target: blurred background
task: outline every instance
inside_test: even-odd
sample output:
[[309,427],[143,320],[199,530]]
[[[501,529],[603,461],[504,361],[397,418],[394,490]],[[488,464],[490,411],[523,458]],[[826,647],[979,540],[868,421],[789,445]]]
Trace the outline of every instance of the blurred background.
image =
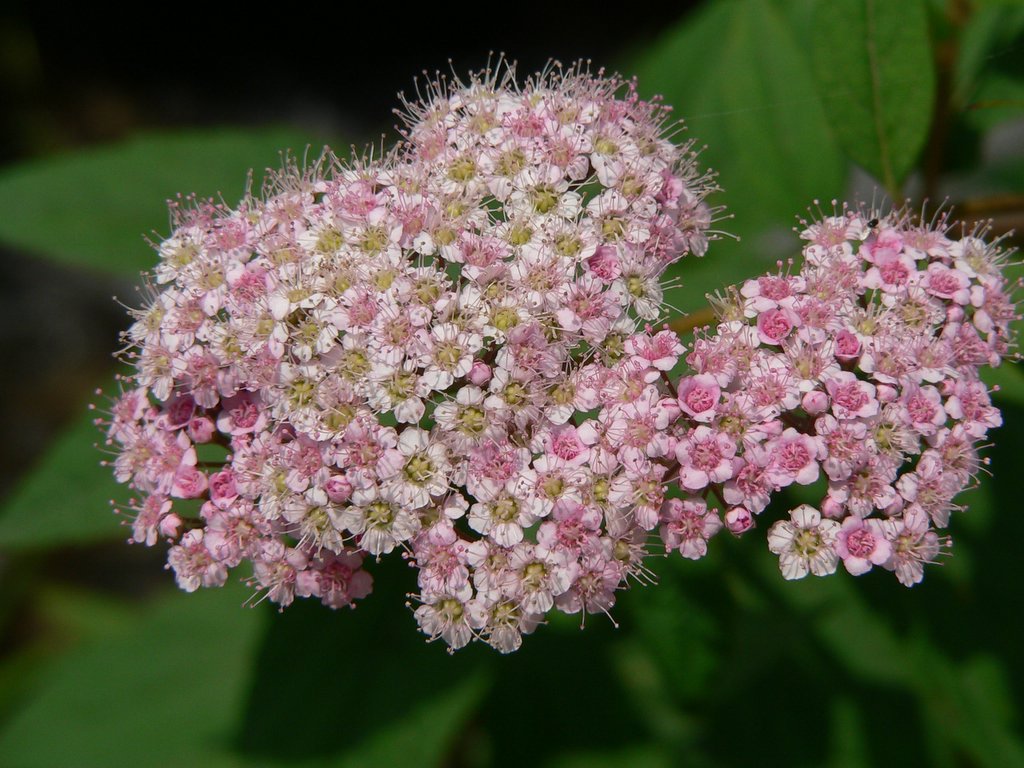
[[[697,139],[723,190],[711,200],[731,214],[707,258],[677,264],[671,302],[681,313],[705,307],[705,295],[799,253],[795,217],[834,199],[946,201],[966,220],[991,219],[993,232],[1019,248],[1024,219],[1024,12],[1019,3],[976,0],[721,0],[608,8],[564,4],[280,7],[263,16],[241,6],[166,6],[140,13],[8,3],[0,15],[0,303],[0,768],[156,766],[572,766],[1023,766],[1024,625],[1017,476],[1024,447],[1024,375],[1012,364],[991,373],[1005,421],[988,453],[992,475],[962,498],[969,510],[952,521],[955,554],[908,591],[887,572],[784,583],[759,531],[739,540],[719,536],[702,562],[652,558],[660,584],[621,593],[615,614],[619,629],[603,618],[555,618],[508,658],[477,646],[450,656],[418,635],[403,597],[416,583],[401,561],[375,565],[375,595],[351,613],[298,603],[279,615],[269,606],[241,608],[249,593],[241,584],[189,596],[176,591],[161,548],[129,547],[107,500],[127,497],[102,467],[88,405],[96,388],[111,389],[118,338],[142,272],[156,263],[149,240],[168,234],[167,199],[191,192],[237,202],[249,172],[280,165],[280,152],[393,141],[395,97],[425,71],[468,72],[502,51],[527,75],[555,57],[638,76],[643,94],[663,94]],[[876,70],[868,70],[866,41],[875,52]]]

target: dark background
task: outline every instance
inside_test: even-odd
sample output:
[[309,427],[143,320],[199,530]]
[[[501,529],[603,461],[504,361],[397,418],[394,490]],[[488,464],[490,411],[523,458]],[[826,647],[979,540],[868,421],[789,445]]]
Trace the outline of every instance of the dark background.
[[[519,72],[532,73],[554,58],[567,63],[583,58],[611,69],[631,50],[642,49],[694,3],[677,3],[667,14],[659,3],[631,3],[628,20],[618,11],[566,3],[460,4],[434,3],[401,11],[382,3],[328,6],[281,4],[274,14],[257,13],[239,4],[156,5],[127,13],[89,5],[62,7],[44,3],[20,3],[0,9],[0,166],[124,139],[145,132],[230,125],[287,125],[324,140],[345,155],[345,146],[394,141],[398,91],[414,94],[416,76],[423,83],[442,73],[465,73],[496,61],[501,53],[519,62]],[[80,393],[104,374],[127,316],[111,295],[126,296],[129,288],[89,272],[65,271],[0,244],[0,253],[7,267],[0,285],[0,356],[6,361],[0,389],[0,499],[80,404]]]

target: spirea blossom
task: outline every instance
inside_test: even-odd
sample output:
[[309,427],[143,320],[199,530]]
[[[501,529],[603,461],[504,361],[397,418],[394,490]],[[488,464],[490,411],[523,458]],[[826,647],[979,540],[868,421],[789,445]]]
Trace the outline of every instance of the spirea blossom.
[[[973,485],[984,462],[977,448],[1002,420],[978,374],[981,367],[999,365],[1014,343],[1010,323],[1018,318],[1011,286],[1001,272],[1009,255],[983,239],[984,228],[957,237],[943,217],[925,224],[902,210],[883,214],[847,210],[805,226],[802,269],[749,280],[716,301],[720,322],[714,330],[700,336],[686,359],[697,373],[681,378],[678,388],[682,418],[672,429],[678,463],[678,484],[697,498],[717,498],[727,526],[736,533],[751,527],[776,492],[791,485],[823,485],[819,508],[804,504],[770,526],[767,541],[786,579],[833,573],[839,560],[855,576],[881,565],[909,587],[923,579],[923,568],[951,544],[944,532],[960,492]],[[661,535],[674,544],[680,509],[674,505],[662,511]]]
[[134,542],[170,542],[168,562],[182,590],[221,586],[236,568],[261,597],[285,607],[300,596],[347,608],[371,593],[373,562],[402,556],[417,572],[412,615],[423,633],[456,649],[478,639],[510,653],[552,613],[608,613],[627,584],[651,579],[644,560],[656,550],[698,560],[721,529],[740,536],[774,513],[770,501],[788,487],[817,496],[767,526],[767,544],[786,579],[885,568],[910,587],[949,545],[946,529],[958,497],[985,464],[977,448],[1002,421],[978,372],[1010,355],[1017,310],[1003,268],[1009,257],[983,228],[956,232],[943,215],[925,223],[903,211],[843,210],[805,225],[802,264],[746,281],[713,300],[719,323],[699,332],[688,350],[667,325],[660,278],[669,263],[707,251],[715,210],[704,201],[714,185],[689,144],[675,145],[667,106],[638,98],[635,83],[578,68],[552,68],[518,85],[509,67],[434,85],[402,112],[402,141],[383,158],[342,163],[329,153],[305,170],[288,163],[258,195],[247,195],[236,208],[206,203],[173,207],[173,226],[125,340],[133,370],[103,420],[116,478],[136,494],[127,507]]
[[[664,315],[660,277],[666,266],[687,254],[704,255],[713,211],[703,201],[712,186],[689,145],[673,145],[667,107],[638,98],[634,84],[578,68],[553,69],[517,86],[510,70],[434,85],[424,100],[406,105],[404,139],[382,160],[342,163],[328,153],[306,170],[288,164],[258,196],[248,194],[236,208],[206,203],[173,208],[173,232],[158,246],[160,261],[150,279],[150,298],[125,336],[133,368],[105,423],[116,477],[134,491],[132,539],[142,543],[171,542],[168,562],[182,590],[221,586],[236,567],[260,595],[284,607],[298,597],[315,597],[332,608],[352,606],[370,593],[372,561],[400,552],[418,571],[415,618],[424,633],[457,648],[476,638],[508,653],[554,609],[573,614],[607,612],[630,577],[641,577],[650,537],[662,514],[669,459],[679,454],[669,428],[679,418],[679,401],[660,380],[684,351],[675,334],[648,325]],[[692,557],[717,527],[712,517],[696,524],[680,513],[664,540]],[[735,441],[717,436],[723,458],[698,470],[711,483],[731,477]]]

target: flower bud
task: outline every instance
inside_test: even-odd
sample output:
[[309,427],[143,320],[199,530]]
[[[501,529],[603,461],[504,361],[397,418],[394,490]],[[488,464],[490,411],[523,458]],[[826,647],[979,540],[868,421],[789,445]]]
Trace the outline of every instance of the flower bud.
[[812,390],[804,395],[801,402],[803,409],[810,415],[816,415],[825,411],[829,405],[829,399],[827,394],[819,390]]
[[726,528],[734,535],[739,536],[752,528],[754,524],[753,514],[744,507],[735,507],[727,511],[724,518]]
[[210,442],[216,430],[213,420],[205,416],[200,416],[190,420],[187,431],[189,435],[195,443],[200,444]]

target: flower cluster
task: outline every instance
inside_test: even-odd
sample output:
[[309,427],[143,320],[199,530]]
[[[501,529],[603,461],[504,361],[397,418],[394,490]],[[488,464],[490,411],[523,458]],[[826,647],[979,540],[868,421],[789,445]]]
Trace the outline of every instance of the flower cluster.
[[[395,552],[417,571],[415,619],[423,633],[456,649],[476,638],[508,653],[552,611],[607,614],[630,579],[643,581],[652,542],[697,560],[720,529],[744,534],[783,488],[802,485],[822,497],[769,526],[767,538],[786,579],[882,566],[911,586],[950,541],[940,533],[983,464],[976,447],[1001,420],[977,371],[1007,356],[1017,313],[1003,269],[1008,256],[980,230],[957,237],[943,216],[926,223],[904,212],[840,211],[805,226],[802,265],[747,281],[714,300],[719,323],[699,333],[688,351],[672,331],[651,326],[665,315],[661,281],[665,267],[687,254],[704,255],[715,211],[704,202],[713,185],[689,144],[675,145],[667,107],[638,97],[633,83],[576,68],[548,70],[517,86],[510,68],[432,85],[425,99],[406,105],[401,143],[382,159],[342,164],[328,153],[306,171],[287,164],[258,197],[249,195],[235,208],[205,202],[178,208],[150,284],[150,298],[127,333],[126,355],[135,368],[104,420],[115,476],[137,493],[128,506],[134,542],[170,541],[168,563],[183,590],[220,586],[239,565],[258,594],[284,607],[298,597],[315,597],[333,608],[352,606],[371,592],[370,562]],[[670,376],[684,356],[689,369],[676,381]]]
[[703,499],[710,489],[723,505],[725,525],[736,534],[749,529],[777,490],[793,485],[824,484],[820,508],[804,504],[770,527],[767,541],[786,579],[834,573],[840,559],[848,572],[859,576],[877,565],[892,571],[907,587],[921,581],[923,565],[933,561],[950,540],[937,532],[947,526],[957,494],[972,484],[983,462],[976,447],[1002,420],[978,374],[980,366],[1000,364],[1011,343],[1010,322],[1018,318],[1002,269],[1007,255],[976,232],[955,239],[942,218],[929,226],[900,211],[869,220],[870,214],[846,211],[810,224],[800,236],[807,241],[802,269],[797,274],[773,273],[746,282],[716,302],[720,323],[715,332],[698,339],[687,358],[695,373],[680,380],[678,394],[683,426],[674,439],[680,488],[697,496],[665,505],[661,532],[666,544],[693,558],[704,551],[706,538],[721,525],[717,519],[708,520]]
[[175,211],[175,230],[160,245],[151,298],[128,331],[128,355],[135,368],[105,421],[116,477],[139,495],[131,504],[133,540],[151,545],[162,538],[173,542],[167,560],[183,590],[222,585],[231,569],[248,562],[254,588],[283,607],[297,597],[315,597],[332,607],[351,606],[372,590],[365,560],[400,551],[418,570],[419,627],[456,649],[475,637],[508,652],[554,608],[570,613],[607,611],[628,576],[642,576],[647,534],[656,527],[664,495],[669,426],[680,414],[676,399],[654,388],[684,350],[674,335],[645,325],[662,314],[660,274],[684,254],[704,254],[712,212],[703,200],[712,187],[690,148],[671,143],[667,107],[639,99],[632,84],[573,68],[537,76],[518,88],[509,74],[484,73],[465,84],[437,85],[425,102],[409,106],[403,142],[383,160],[344,166],[328,155],[306,172],[288,166],[259,197],[248,196],[234,209],[206,203]]

